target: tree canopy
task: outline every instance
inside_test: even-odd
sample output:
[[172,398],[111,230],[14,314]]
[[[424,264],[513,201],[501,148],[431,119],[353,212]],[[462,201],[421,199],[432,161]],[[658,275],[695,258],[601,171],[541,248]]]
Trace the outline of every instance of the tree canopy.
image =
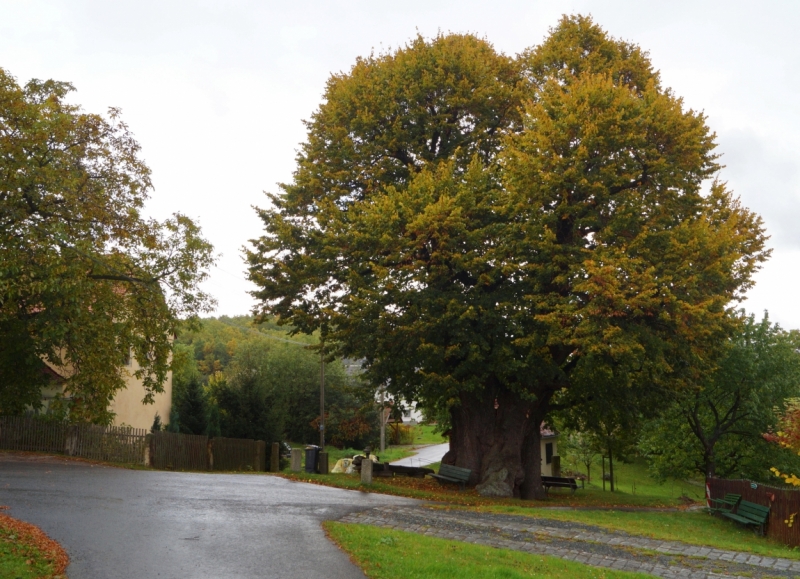
[[[264,439],[268,441],[285,440],[302,443],[318,442],[320,357],[316,347],[319,336],[301,336],[299,340],[287,340],[286,328],[278,328],[271,319],[254,327],[252,318],[243,316],[232,317],[204,318],[197,327],[180,333],[176,345],[176,370],[173,383],[173,404],[179,408],[180,431],[202,434],[199,425],[205,417],[207,431],[218,419],[221,436]],[[340,361],[332,361],[325,368],[326,439],[335,446],[360,446],[375,442],[378,434],[378,414],[373,390],[364,387],[356,377],[349,376]]]
[[214,259],[211,245],[202,238],[199,226],[180,212],[161,222],[141,214],[152,188],[149,169],[140,157],[140,147],[115,108],[105,116],[87,113],[66,101],[73,87],[66,82],[32,80],[22,88],[7,71],[0,69],[0,375],[0,413],[16,413],[41,406],[42,360],[64,369],[66,401],[71,419],[109,423],[108,403],[125,383],[119,367],[132,352],[141,367],[135,374],[144,381],[146,403],[161,391],[170,365],[171,342],[179,319],[193,317],[209,308],[213,300],[198,287]]
[[276,314],[302,332],[322,330],[328,345],[341,355],[365,359],[369,378],[404,398],[450,409],[452,450],[444,460],[471,469],[482,494],[541,496],[539,425],[558,404],[578,404],[593,388],[597,372],[612,376],[604,396],[649,382],[685,386],[713,365],[714,353],[738,323],[727,309],[750,286],[752,274],[767,256],[760,218],[743,208],[719,180],[704,195],[701,187],[718,173],[713,137],[702,114],[685,108],[680,98],[664,87],[641,48],[611,38],[588,17],[564,17],[544,42],[513,59],[497,53],[487,41],[468,35],[440,35],[429,40],[418,38],[393,53],[359,59],[349,73],[332,76],[300,153],[294,179],[259,212],[267,231],[246,255],[261,315]]
[[785,411],[790,398],[800,396],[800,344],[797,333],[784,331],[765,316],[759,322],[752,315],[743,317],[742,328],[726,343],[725,352],[714,369],[697,388],[673,392],[658,418],[649,422],[644,429],[640,446],[650,461],[653,469],[659,477],[689,475],[699,473],[706,477],[723,476],[739,476],[761,480],[767,480],[769,467],[777,465],[782,469],[797,468],[799,462],[776,445],[769,445],[763,438],[764,434],[778,430],[778,413]]

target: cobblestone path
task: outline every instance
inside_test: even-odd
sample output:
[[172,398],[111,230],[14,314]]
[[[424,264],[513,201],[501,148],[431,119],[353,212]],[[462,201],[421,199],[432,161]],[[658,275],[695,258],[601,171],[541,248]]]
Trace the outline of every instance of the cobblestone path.
[[644,573],[659,577],[701,579],[727,577],[746,579],[763,579],[783,577],[800,577],[800,560],[764,557],[747,553],[695,546],[673,541],[661,541],[577,523],[532,517],[460,511],[447,511],[422,507],[378,507],[343,517],[340,522],[363,524],[406,531],[440,538],[553,556],[590,565]]

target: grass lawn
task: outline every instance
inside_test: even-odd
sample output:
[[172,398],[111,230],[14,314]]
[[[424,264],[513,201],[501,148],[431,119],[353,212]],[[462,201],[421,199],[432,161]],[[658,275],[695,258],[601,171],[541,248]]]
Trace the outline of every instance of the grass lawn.
[[66,554],[60,546],[45,535],[41,530],[34,526],[0,514],[0,577],[15,579],[54,579],[62,577],[68,562]]
[[[415,453],[408,447],[397,448],[391,447],[387,447],[385,451],[381,453],[378,449],[373,449],[373,453],[379,457],[381,462],[389,462],[410,456]],[[331,469],[338,459],[347,458],[351,458],[356,455],[363,454],[363,450],[358,450],[350,448],[346,449],[340,449],[330,446],[326,446],[326,450],[329,454],[329,464]]]
[[445,540],[403,532],[360,525],[325,522],[324,526],[328,534],[371,579],[451,579],[456,576],[460,579],[519,579],[526,578],[559,579],[642,579],[649,576],[643,574],[596,568],[556,558]]
[[[704,500],[704,487],[702,481],[687,481],[670,479],[662,483],[655,480],[650,476],[650,472],[644,459],[637,459],[630,463],[615,462],[614,469],[616,487],[615,492],[627,495],[639,495],[669,499],[676,499],[683,496],[699,502]],[[597,464],[593,464],[591,470],[592,482],[587,484],[587,489],[593,489],[602,492],[602,467],[599,460]],[[585,472],[585,467],[581,465],[576,465],[567,458],[561,470],[573,470]],[[610,481],[605,481],[606,492],[610,492]]]
[[[441,486],[433,479],[410,479],[406,477],[379,478],[368,488],[362,487],[358,476],[336,475],[315,475],[283,471],[288,478],[349,489],[357,489],[435,501],[443,501],[465,506],[490,505],[518,506],[523,509],[546,506],[604,506],[680,507],[687,505],[687,499],[697,502],[704,501],[704,487],[700,484],[686,481],[670,480],[660,483],[652,479],[645,463],[641,460],[629,464],[615,463],[617,491],[610,493],[610,485],[606,482],[606,490],[602,490],[601,469],[596,466],[591,469],[595,479],[574,494],[564,489],[553,489],[546,501],[523,501],[516,499],[492,499],[479,496],[473,488],[462,492],[454,485]],[[411,447],[389,448],[379,455],[383,461],[393,461],[413,453]],[[359,452],[352,449],[340,450],[329,447],[331,469],[338,458],[353,456]],[[427,466],[437,472],[440,465],[436,463]],[[563,468],[578,470],[574,465],[567,463]],[[421,428],[433,429],[422,424]]]
[[412,428],[413,436],[414,445],[440,444],[445,443],[449,440],[443,437],[441,433],[434,433],[436,426],[432,425],[417,424]]
[[389,494],[433,501],[440,501],[463,506],[477,506],[500,505],[517,507],[524,511],[543,506],[623,506],[674,507],[682,505],[681,501],[664,497],[643,495],[632,495],[618,492],[612,493],[592,488],[577,491],[573,496],[569,491],[553,490],[549,498],[543,501],[523,501],[519,499],[505,499],[481,497],[474,488],[461,491],[456,485],[441,485],[429,477],[422,479],[397,476],[392,478],[374,477],[372,485],[366,486],[361,484],[359,475],[332,474],[326,475],[313,474],[302,472],[292,472],[287,469],[281,474],[289,479],[347,489]]
[[763,537],[756,536],[753,531],[736,524],[732,521],[712,516],[704,512],[663,512],[593,511],[578,511],[525,508],[509,506],[488,506],[472,509],[479,511],[521,515],[585,523],[608,529],[628,532],[632,534],[663,540],[681,541],[687,543],[725,549],[750,552],[758,555],[800,559],[800,551],[791,548]]

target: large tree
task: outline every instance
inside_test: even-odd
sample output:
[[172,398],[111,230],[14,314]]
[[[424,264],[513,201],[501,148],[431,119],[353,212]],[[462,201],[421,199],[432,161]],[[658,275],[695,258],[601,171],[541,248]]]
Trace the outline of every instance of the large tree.
[[146,403],[162,390],[170,363],[171,343],[179,318],[190,318],[207,309],[212,300],[198,288],[213,260],[212,248],[201,236],[197,225],[180,213],[161,222],[143,217],[142,209],[152,187],[149,170],[139,156],[139,146],[114,108],[105,116],[87,113],[67,101],[73,86],[62,82],[32,80],[22,88],[10,74],[0,68],[0,376],[0,413],[16,413],[41,406],[42,359],[63,370],[70,418],[105,423],[113,419],[107,408],[116,391],[125,386],[120,367],[132,352],[140,365],[136,375],[144,381]]
[[360,59],[349,73],[332,76],[322,105],[312,118],[294,177],[260,214],[267,230],[248,253],[251,280],[257,284],[261,315],[276,314],[302,332],[321,329],[327,345],[338,354],[365,358],[368,376],[402,398],[450,410],[452,447],[445,460],[470,469],[483,494],[541,496],[540,424],[567,391],[591,391],[593,371],[611,367],[621,389],[653,380],[678,385],[709,365],[714,348],[736,323],[725,307],[750,285],[750,275],[765,256],[760,220],[738,204],[718,181],[704,197],[700,186],[717,171],[713,139],[702,114],[684,108],[681,100],[662,87],[645,54],[638,47],[612,39],[589,19],[566,16],[543,43],[514,60],[496,53],[487,42],[468,35],[440,35],[428,41],[418,38],[394,53]]

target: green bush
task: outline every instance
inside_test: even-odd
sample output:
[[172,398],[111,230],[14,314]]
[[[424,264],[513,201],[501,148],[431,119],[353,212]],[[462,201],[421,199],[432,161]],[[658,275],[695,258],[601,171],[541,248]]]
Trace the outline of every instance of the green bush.
[[414,443],[414,431],[412,427],[397,423],[392,423],[390,426],[389,439],[389,443],[393,445],[409,445]]

